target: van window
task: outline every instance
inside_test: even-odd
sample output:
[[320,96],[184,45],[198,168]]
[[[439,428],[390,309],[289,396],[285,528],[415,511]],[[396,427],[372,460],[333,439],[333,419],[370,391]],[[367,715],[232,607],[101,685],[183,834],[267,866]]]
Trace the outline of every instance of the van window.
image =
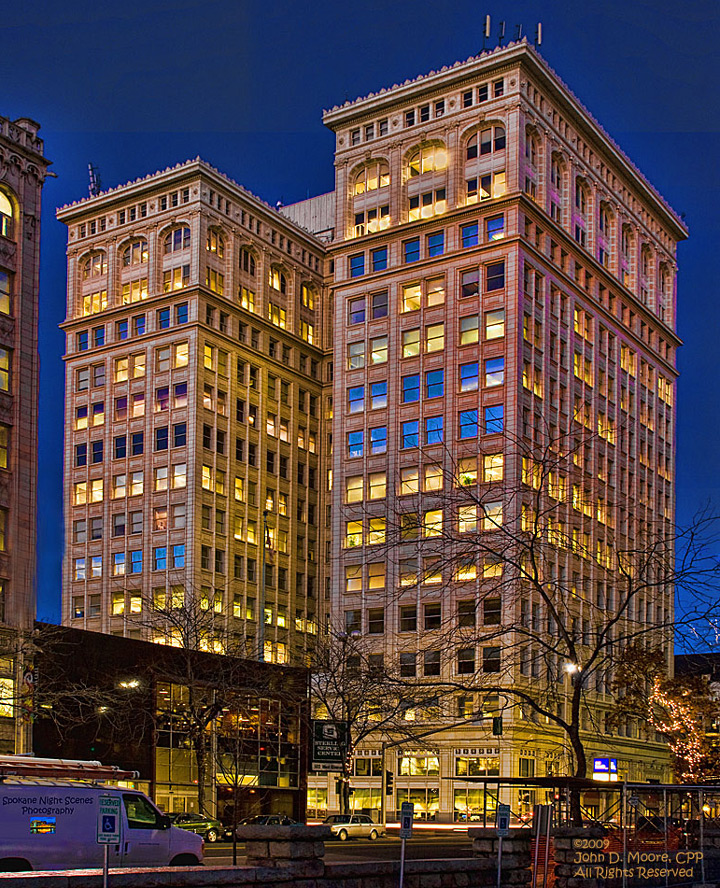
[[158,813],[148,800],[141,796],[129,794],[123,794],[123,800],[127,816],[128,824],[129,828],[150,829],[158,828]]

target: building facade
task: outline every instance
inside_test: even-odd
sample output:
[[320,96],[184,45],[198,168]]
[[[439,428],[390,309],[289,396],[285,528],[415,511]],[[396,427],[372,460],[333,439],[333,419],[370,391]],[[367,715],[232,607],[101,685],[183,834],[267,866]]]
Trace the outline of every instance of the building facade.
[[[41,193],[49,162],[44,156],[43,140],[38,137],[39,124],[26,118],[13,121],[0,117],[0,625],[15,630],[31,629],[35,618],[36,600],[37,451],[38,439],[38,325]],[[13,655],[3,659],[0,669],[0,744],[4,752],[27,752],[27,725],[17,716],[17,692],[23,664]],[[17,647],[11,640],[7,649],[11,651]]]
[[186,595],[217,616],[217,634],[202,645],[221,651],[228,636],[243,641],[247,652],[277,663],[301,660],[317,628],[323,579],[324,521],[319,471],[323,401],[324,255],[321,243],[204,163],[193,161],[59,210],[58,216],[69,228],[66,379],[65,496],[66,544],[63,586],[63,624],[178,644],[178,640],[152,620],[153,610],[182,606]]
[[[330,614],[340,630],[360,632],[402,676],[445,680],[450,687],[466,674],[521,684],[536,677],[535,651],[506,668],[505,649],[518,642],[498,635],[498,624],[536,631],[547,618],[541,600],[506,594],[500,563],[469,563],[452,572],[442,547],[456,545],[463,533],[494,533],[500,549],[532,509],[543,468],[532,457],[562,445],[574,453],[567,474],[555,478],[555,501],[541,506],[558,521],[556,550],[543,566],[546,580],[566,589],[573,632],[590,633],[599,615],[620,607],[620,579],[607,563],[606,545],[630,546],[650,527],[670,534],[674,518],[675,245],[687,233],[679,219],[534,51],[519,43],[327,111],[323,120],[336,134],[334,208],[325,196],[286,210],[301,222],[332,232],[334,331],[333,576]],[[442,728],[430,751],[409,741],[387,761],[395,783],[386,805],[391,813],[410,800],[422,818],[455,821],[476,818],[492,799],[460,778],[471,775],[538,776],[566,773],[572,767],[567,744],[551,726],[532,722],[519,706],[503,713],[503,736],[493,736],[491,720],[446,731],[447,723],[469,713],[499,714],[497,697],[471,693],[445,697],[433,713],[411,713]],[[636,724],[610,729],[610,682],[597,684],[582,723],[589,757],[612,756],[627,779],[664,779],[667,760],[658,737],[641,737]],[[378,747],[357,753],[355,805],[378,812],[382,782]],[[672,596],[649,593],[636,602],[647,624],[671,622]],[[312,779],[310,801],[320,811],[338,807],[332,780]],[[466,484],[479,490],[467,515],[449,488]],[[528,793],[508,800],[528,809],[534,800]],[[467,631],[471,641],[447,644]],[[570,689],[572,675],[558,677]]]
[[[232,806],[237,796],[239,818],[276,810],[298,819],[304,810],[307,765],[306,740],[307,675],[305,669],[287,668],[166,646],[160,651],[148,642],[74,629],[37,624],[39,649],[35,662],[37,706],[32,749],[39,756],[105,761],[139,774],[135,787],[147,792],[165,812],[197,811],[198,767],[190,734],[205,706],[222,697],[221,715],[209,723],[206,762],[206,796],[209,808],[225,822],[232,823]],[[190,696],[188,676],[194,678],[194,697]],[[237,786],[231,774],[238,773]]]
[[[506,652],[521,629],[558,628],[533,595],[501,595],[497,560],[476,558],[450,570],[441,545],[452,527],[457,535],[526,533],[541,470],[535,454],[564,450],[568,466],[550,479],[553,518],[542,580],[567,591],[567,618],[581,652],[598,619],[619,608],[619,578],[607,554],[652,529],[668,534],[674,519],[675,244],[687,235],[682,222],[532,48],[522,41],[327,111],[323,121],[336,134],[335,191],[274,212],[198,160],[60,210],[69,238],[64,623],[133,635],[148,604],[190,587],[257,649],[258,617],[264,613],[265,655],[281,662],[305,652],[317,627],[366,638],[369,655],[401,678],[439,681],[456,690],[409,718],[442,728],[429,747],[409,741],[381,764],[380,740],[355,751],[353,801],[358,809],[378,814],[386,769],[394,776],[387,812],[409,799],[422,819],[445,821],[471,820],[495,801],[463,776],[552,776],[573,767],[567,745],[557,730],[477,690],[460,691],[465,676],[531,688],[539,654],[530,648],[510,667]],[[610,679],[596,682],[581,726],[589,756],[615,757],[619,773],[631,780],[662,780],[668,775],[664,745],[631,723],[612,729]],[[652,626],[671,622],[672,596],[646,593],[638,598],[635,623]],[[309,812],[338,810],[334,778],[315,774],[309,780]],[[575,663],[557,664],[558,714],[569,705]],[[459,509],[453,490],[478,490],[474,511]],[[524,812],[536,800],[527,792],[510,800]],[[492,733],[490,716],[502,714],[502,734]]]

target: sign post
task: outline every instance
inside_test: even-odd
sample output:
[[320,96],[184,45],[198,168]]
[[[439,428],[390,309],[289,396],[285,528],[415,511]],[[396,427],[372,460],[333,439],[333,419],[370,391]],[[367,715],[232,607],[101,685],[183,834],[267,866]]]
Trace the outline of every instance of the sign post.
[[403,888],[404,878],[406,840],[412,836],[412,832],[414,813],[414,803],[403,802],[401,806],[400,829],[399,833],[401,840],[401,850],[400,869],[399,888]]
[[99,799],[97,829],[97,843],[104,846],[103,875],[103,888],[108,888],[109,876],[109,845],[120,843],[120,827],[121,815],[120,809],[121,799],[102,795]]
[[498,804],[496,810],[496,830],[498,837],[497,879],[497,888],[500,888],[501,882],[502,860],[502,851],[503,839],[509,835],[510,815],[510,806],[506,804]]

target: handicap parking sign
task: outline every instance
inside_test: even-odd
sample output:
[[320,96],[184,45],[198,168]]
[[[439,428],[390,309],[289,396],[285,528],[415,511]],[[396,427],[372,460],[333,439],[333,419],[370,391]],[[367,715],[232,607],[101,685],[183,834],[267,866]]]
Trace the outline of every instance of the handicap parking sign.
[[118,844],[120,841],[120,809],[121,801],[119,797],[101,796],[99,800],[97,830],[97,842],[101,844]]

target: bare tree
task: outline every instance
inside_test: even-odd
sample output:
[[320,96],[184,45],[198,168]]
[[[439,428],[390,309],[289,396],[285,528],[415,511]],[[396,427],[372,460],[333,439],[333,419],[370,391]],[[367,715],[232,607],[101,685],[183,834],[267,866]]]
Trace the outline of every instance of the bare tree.
[[374,652],[371,644],[357,632],[347,631],[348,626],[341,629],[332,629],[317,640],[311,667],[311,695],[315,705],[334,726],[342,754],[340,769],[340,797],[342,812],[346,814],[350,812],[350,781],[354,751],[366,738],[388,736],[413,736],[413,723],[407,720],[408,710],[426,707],[436,702],[437,688],[409,684],[401,680],[396,672],[386,668],[382,655]]
[[[560,439],[546,433],[547,445],[534,447],[525,439],[508,440],[498,453],[445,454],[415,476],[416,487],[395,500],[398,509],[389,515],[369,504],[365,511],[384,546],[385,560],[398,565],[397,601],[414,593],[417,600],[443,589],[442,601],[456,603],[434,632],[434,646],[442,648],[446,666],[435,684],[441,690],[499,695],[505,707],[520,708],[527,717],[544,720],[562,733],[572,754],[574,776],[588,775],[585,721],[601,734],[599,694],[609,694],[622,654],[631,644],[663,649],[667,661],[672,655],[673,631],[707,614],[719,588],[720,570],[713,553],[718,521],[703,514],[687,529],[674,528],[670,515],[658,514],[657,502],[630,502],[608,466],[611,432],[600,428],[601,448],[593,435]],[[587,453],[603,453],[589,472]],[[580,819],[579,798],[574,799],[574,817]],[[683,612],[673,605],[677,595]]]
[[[243,695],[257,695],[269,691],[271,680],[267,671],[247,658],[247,647],[244,637],[233,633],[225,616],[215,611],[214,604],[190,587],[175,585],[154,600],[145,613],[132,621],[149,631],[153,640],[170,646],[174,649],[172,658],[159,655],[156,671],[158,679],[183,688],[183,698],[179,713],[172,713],[167,717],[179,719],[179,725],[186,734],[194,756],[198,782],[198,806],[201,811],[206,810],[206,792],[214,760],[212,752],[212,728],[228,707],[237,706]],[[202,653],[222,655],[212,659],[211,665]]]

